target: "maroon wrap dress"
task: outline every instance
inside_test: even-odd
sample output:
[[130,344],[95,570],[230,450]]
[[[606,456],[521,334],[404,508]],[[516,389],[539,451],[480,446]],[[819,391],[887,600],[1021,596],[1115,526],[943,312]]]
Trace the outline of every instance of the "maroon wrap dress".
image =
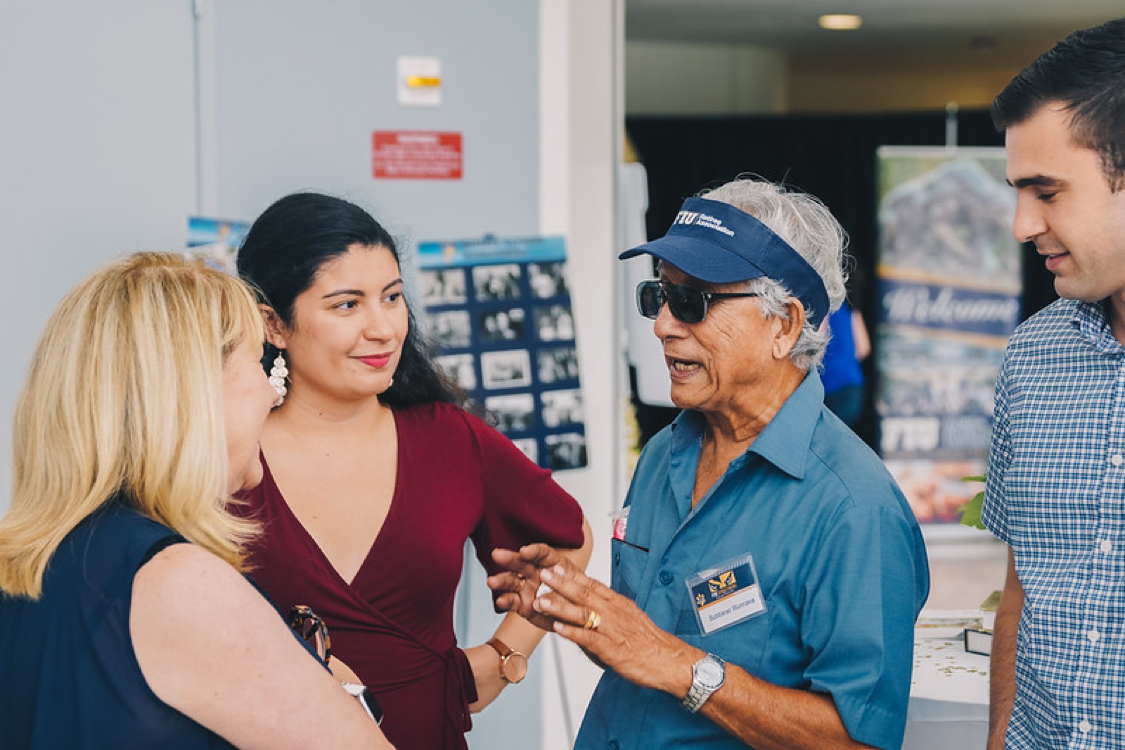
[[509,440],[476,417],[448,404],[429,404],[394,410],[398,442],[397,482],[388,514],[353,582],[344,581],[287,506],[263,457],[265,472],[262,484],[241,496],[247,504],[239,511],[262,522],[263,535],[250,546],[251,576],[284,615],[295,603],[311,606],[328,624],[333,650],[375,692],[385,713],[382,729],[399,750],[450,750],[467,747],[463,734],[471,727],[467,705],[476,699],[475,682],[467,659],[456,643],[452,616],[455,592],[461,575],[465,540],[472,539],[477,557],[490,574],[499,570],[489,555],[495,547],[514,549],[531,542],[545,542],[557,547],[578,548],[583,542],[582,512],[575,500],[552,480],[549,472],[530,462]]

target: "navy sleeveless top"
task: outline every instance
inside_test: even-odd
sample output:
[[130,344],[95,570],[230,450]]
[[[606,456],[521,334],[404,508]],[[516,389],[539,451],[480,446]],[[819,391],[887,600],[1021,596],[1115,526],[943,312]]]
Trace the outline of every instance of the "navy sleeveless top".
[[86,519],[67,536],[49,563],[40,600],[0,596],[0,746],[16,748],[158,748],[168,750],[234,747],[225,740],[160,700],[147,686],[132,648],[129,624],[133,578],[141,566],[168,545],[186,541],[178,534],[117,502],[112,502]]

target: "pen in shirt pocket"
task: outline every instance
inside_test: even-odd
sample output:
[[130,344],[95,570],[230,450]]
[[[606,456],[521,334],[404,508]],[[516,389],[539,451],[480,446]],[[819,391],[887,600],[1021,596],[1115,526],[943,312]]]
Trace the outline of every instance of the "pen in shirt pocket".
[[629,513],[631,506],[627,506],[619,510],[613,511],[609,514],[612,522],[612,539],[644,552],[649,552],[648,548],[633,543],[626,540],[626,536]]

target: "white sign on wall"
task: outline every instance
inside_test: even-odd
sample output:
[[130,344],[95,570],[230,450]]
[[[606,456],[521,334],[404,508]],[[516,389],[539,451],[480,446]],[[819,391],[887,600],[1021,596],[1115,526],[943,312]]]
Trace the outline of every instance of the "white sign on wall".
[[432,57],[398,57],[398,103],[403,106],[438,106],[442,103],[441,80],[441,65],[440,58]]

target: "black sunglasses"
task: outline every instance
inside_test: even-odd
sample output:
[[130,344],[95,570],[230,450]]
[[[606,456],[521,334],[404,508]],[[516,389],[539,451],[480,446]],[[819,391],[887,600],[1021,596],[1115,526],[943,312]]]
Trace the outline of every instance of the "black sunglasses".
[[294,605],[287,617],[288,624],[299,636],[313,647],[317,655],[326,665],[331,657],[331,643],[327,627],[319,616],[309,607],[305,605]]
[[[326,623],[307,605],[294,605],[288,614],[287,621],[290,627],[304,640],[310,644],[326,666],[331,658],[331,642]],[[341,684],[348,693],[355,697],[369,717],[379,725],[383,717],[383,712],[373,692],[366,685],[345,682]]]
[[752,292],[732,293],[706,292],[689,286],[671,284],[666,282],[652,280],[639,283],[636,289],[636,299],[638,310],[643,316],[655,320],[664,304],[668,304],[671,314],[683,323],[697,323],[705,320],[709,304],[718,299],[758,297],[759,293]]

